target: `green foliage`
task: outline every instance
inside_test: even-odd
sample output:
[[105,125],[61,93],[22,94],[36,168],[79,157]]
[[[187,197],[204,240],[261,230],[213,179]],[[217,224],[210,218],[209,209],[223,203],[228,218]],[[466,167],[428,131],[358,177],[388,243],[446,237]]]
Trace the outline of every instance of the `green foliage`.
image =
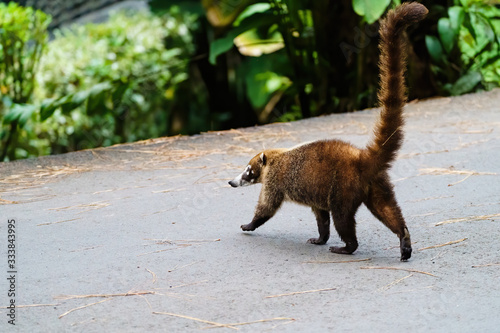
[[[224,33],[211,42],[209,58],[212,64],[217,64],[223,56],[233,51],[235,46],[242,55],[257,56],[259,60],[245,58],[237,73],[244,76],[245,95],[258,115],[259,122],[266,122],[281,119],[297,119],[297,108],[287,108],[293,116],[278,115],[274,117],[270,110],[281,104],[282,108],[294,100],[299,104],[300,118],[327,112],[344,111],[375,105],[376,100],[377,72],[373,65],[377,63],[376,43],[372,43],[376,34],[371,32],[372,26],[390,7],[400,4],[401,0],[352,0],[352,11],[358,15],[357,26],[345,27],[337,26],[334,34],[350,35],[354,43],[337,42],[346,59],[338,59],[338,50],[326,45],[336,40],[329,21],[335,10],[344,8],[324,0],[312,1],[298,0],[267,0],[253,3],[244,8],[245,3],[238,1],[237,8],[238,16],[225,14],[224,9],[216,6],[227,6],[227,1],[210,1],[207,16],[211,11],[219,14],[217,22],[225,28]],[[478,89],[490,88],[500,85],[500,53],[499,44],[500,10],[489,2],[478,0],[455,0],[455,5],[447,7],[437,4],[431,6],[431,14],[426,25],[436,32],[417,36],[425,45],[433,63],[431,74],[409,69],[410,81],[418,81],[410,75],[418,76],[419,82],[434,82],[434,93],[457,95]],[[431,88],[415,87],[415,97],[427,97]],[[428,62],[415,65],[417,58],[410,61],[410,67],[430,68]],[[357,22],[344,13],[341,22]],[[346,63],[338,60],[347,60],[348,71],[339,69]],[[252,44],[252,52],[243,43]],[[290,69],[283,72],[281,63]],[[375,79],[366,80],[366,75]],[[236,88],[242,84],[237,80]]]
[[426,42],[427,48],[433,62],[432,69],[437,78],[443,93],[457,95],[473,91],[479,88],[491,89],[500,85],[500,9],[484,1],[472,0],[455,0],[455,5],[446,9],[438,7],[435,9],[446,13],[448,17],[440,17],[437,23],[437,35],[426,35]]
[[[399,4],[401,0],[260,0],[233,1],[229,0],[154,0],[150,2],[155,15],[143,12],[115,14],[107,23],[77,26],[54,33],[54,39],[47,44],[47,26],[50,20],[44,13],[12,4],[0,6],[0,120],[1,160],[69,151],[180,133],[188,133],[275,121],[291,121],[319,114],[350,111],[375,105],[378,80],[377,20],[391,7]],[[496,0],[441,0],[432,2],[427,22],[408,30],[413,50],[410,54],[408,78],[412,99],[441,94],[453,95],[500,86],[500,9],[494,4]]]
[[232,29],[222,38],[217,39],[211,43],[210,47],[210,51],[209,58],[210,63],[215,64],[217,56],[218,56],[230,50],[234,46],[234,42],[235,38],[244,33],[250,30],[255,29],[259,27],[266,26],[270,26],[277,22],[276,16],[268,11],[264,12],[254,12],[243,19]]
[[272,96],[276,96],[281,97],[290,87],[292,83],[288,77],[292,74],[289,63],[283,54],[283,50],[266,56],[258,57],[251,57],[238,68],[237,73],[237,77],[242,79],[242,83],[246,88],[245,92],[249,99],[252,106],[258,110],[263,110],[259,116],[259,120],[265,124],[269,115],[272,110],[265,110],[266,106],[272,98]]
[[368,24],[371,24],[378,20],[383,14],[391,3],[391,0],[353,0],[353,8],[356,13],[360,16],[364,18]]
[[77,26],[56,32],[42,61],[38,78],[39,88],[36,93],[41,106],[40,111],[41,123],[35,127],[35,135],[46,139],[50,144],[50,153],[57,153],[139,140],[168,134],[170,127],[170,110],[175,103],[177,89],[187,78],[187,59],[194,50],[188,26],[193,24],[194,17],[181,13],[173,7],[168,15],[157,16],[144,12],[114,14],[106,23]]
[[25,8],[12,2],[7,5],[0,3],[0,115],[1,122],[0,133],[0,162],[7,158],[12,159],[16,157],[16,148],[19,137],[19,132],[33,116],[36,110],[35,106],[26,103],[30,102],[35,86],[35,80],[36,68],[48,39],[47,28],[51,18],[42,12],[29,7]]
[[[328,35],[331,24],[325,17],[332,6],[328,0],[320,0],[312,2],[303,0],[269,0],[259,2],[251,1],[251,5],[245,6],[245,2],[238,2],[235,10],[241,14],[224,16],[225,10],[216,6],[227,6],[227,1],[211,2],[207,14],[208,18],[214,25],[224,22],[225,33],[210,43],[209,61],[215,65],[220,57],[237,47],[241,54],[249,56],[257,56],[259,60],[245,59],[238,73],[245,76],[245,94],[258,116],[261,123],[281,119],[296,119],[334,110],[339,108],[339,99],[333,94],[337,88],[331,86],[332,78],[336,76],[335,70],[331,64],[333,50],[322,43],[331,43],[332,36]],[[362,26],[375,22],[386,10],[390,4],[396,4],[401,1],[381,0],[353,0],[353,9],[362,19],[356,18]],[[276,107],[280,102],[287,103],[295,100],[299,102],[300,117],[297,117],[297,109],[285,111],[291,113],[290,118],[279,114],[275,118],[270,110]],[[210,18],[210,12],[220,13],[216,23],[212,22]],[[362,105],[361,101],[354,104],[353,109]],[[289,70],[283,71],[284,66]]]

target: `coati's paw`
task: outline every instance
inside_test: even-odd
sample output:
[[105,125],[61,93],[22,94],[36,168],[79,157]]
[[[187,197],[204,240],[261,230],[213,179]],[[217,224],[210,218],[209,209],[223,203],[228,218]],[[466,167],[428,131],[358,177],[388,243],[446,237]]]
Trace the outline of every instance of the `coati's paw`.
[[353,252],[354,251],[350,251],[345,247],[339,247],[333,246],[329,248],[330,252],[340,254],[352,254]]
[[326,244],[327,241],[325,240],[323,240],[319,238],[311,238],[309,239],[308,239],[307,243],[312,244],[318,245],[322,245]]
[[411,257],[412,249],[411,247],[402,247],[401,250],[401,259],[399,259],[403,262],[406,262]]
[[351,254],[357,249],[358,245],[357,243],[352,243],[348,242],[345,247],[339,247],[333,246],[329,248],[330,252],[336,253],[339,254]]
[[241,229],[244,231],[254,231],[255,229],[256,228],[252,226],[250,222],[249,224],[243,225],[241,225]]

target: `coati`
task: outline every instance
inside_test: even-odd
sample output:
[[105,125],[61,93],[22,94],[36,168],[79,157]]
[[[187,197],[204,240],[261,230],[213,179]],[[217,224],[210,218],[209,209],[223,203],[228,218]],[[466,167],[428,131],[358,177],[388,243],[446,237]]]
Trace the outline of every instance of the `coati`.
[[330,212],[333,219],[334,225],[345,246],[341,247],[330,247],[331,252],[342,254],[352,254],[358,247],[355,228],[355,213],[363,202],[373,215],[377,218],[400,238],[401,261],[407,261],[411,256],[412,251],[409,232],[407,228],[388,176],[388,171],[403,141],[403,122],[402,113],[406,98],[406,89],[404,77],[406,65],[406,56],[404,32],[406,27],[423,19],[429,11],[421,4],[415,2],[403,4],[388,13],[380,27],[380,86],[378,97],[382,110],[374,131],[374,139],[362,150],[348,143],[338,140],[322,140],[304,144],[290,149],[267,149],[253,157],[244,171],[229,183],[232,187],[263,183],[253,220],[249,224],[241,225],[242,231],[253,231],[274,216],[284,200],[288,200],[311,207],[317,221],[319,237],[308,239],[309,243],[321,245],[328,241],[330,234]]

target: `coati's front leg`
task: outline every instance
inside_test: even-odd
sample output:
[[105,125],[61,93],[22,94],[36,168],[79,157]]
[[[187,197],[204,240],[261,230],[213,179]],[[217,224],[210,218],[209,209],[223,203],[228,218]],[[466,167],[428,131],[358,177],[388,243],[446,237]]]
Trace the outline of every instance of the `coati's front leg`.
[[329,212],[324,210],[318,209],[313,207],[312,210],[316,217],[319,234],[319,238],[312,238],[308,240],[308,243],[319,245],[325,245],[328,240],[330,236],[330,217]]
[[280,207],[284,199],[284,195],[279,191],[271,189],[264,185],[262,188],[259,198],[259,201],[255,211],[254,217],[251,223],[240,226],[243,231],[253,231],[272,218]]

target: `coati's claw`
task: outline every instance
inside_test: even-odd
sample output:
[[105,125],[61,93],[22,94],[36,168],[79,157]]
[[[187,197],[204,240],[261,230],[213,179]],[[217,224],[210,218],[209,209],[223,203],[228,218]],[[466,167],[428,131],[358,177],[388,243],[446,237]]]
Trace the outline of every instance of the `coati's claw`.
[[256,229],[250,225],[252,224],[247,224],[245,225],[241,225],[241,229],[244,231],[253,231]]
[[326,240],[322,240],[319,238],[312,238],[308,239],[307,243],[317,245],[322,245],[326,244],[327,241]]

